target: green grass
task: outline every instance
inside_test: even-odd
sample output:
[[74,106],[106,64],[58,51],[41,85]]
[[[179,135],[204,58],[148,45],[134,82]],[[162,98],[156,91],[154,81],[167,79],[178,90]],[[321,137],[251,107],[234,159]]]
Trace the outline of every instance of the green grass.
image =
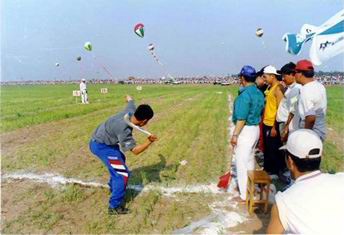
[[[72,91],[77,89],[77,85],[52,85],[30,86],[7,86],[1,87],[1,105],[0,109],[1,113],[1,132],[13,130],[17,128],[28,127],[38,124],[84,115],[95,111],[104,109],[115,106],[126,94],[131,94],[140,100],[152,98],[165,94],[173,95],[187,89],[195,90],[191,87],[178,88],[170,86],[166,86],[161,89],[154,86],[143,86],[144,90],[141,92],[136,91],[136,86],[112,85],[89,85],[88,89],[90,104],[86,105],[80,104],[80,97],[76,98],[72,96]],[[101,94],[99,89],[103,87],[108,87],[109,94]],[[77,99],[78,104],[75,103]]]
[[328,103],[326,120],[328,125],[330,126],[343,136],[344,132],[343,133],[344,125],[344,87],[340,86],[330,86],[326,88],[327,92],[327,97]]
[[[84,180],[106,182],[108,178],[107,170],[99,160],[88,151],[88,142],[93,131],[101,122],[125,107],[124,95],[129,94],[134,96],[137,104],[148,103],[154,108],[155,115],[146,128],[158,136],[159,140],[146,151],[138,156],[127,152],[127,164],[133,173],[128,184],[156,184],[169,186],[186,184],[215,182],[228,168],[228,142],[227,129],[229,112],[227,98],[229,92],[235,98],[238,87],[204,86],[176,86],[164,85],[158,86],[144,85],[141,92],[136,91],[136,85],[89,85],[90,105],[76,104],[71,92],[79,85],[50,85],[48,86],[15,86],[1,87],[1,160],[3,172],[24,171],[41,173],[48,172]],[[18,188],[10,190],[5,186],[2,191],[3,196],[11,201],[4,206],[17,205],[19,209],[16,215],[2,215],[2,233],[162,233],[169,233],[209,213],[208,203],[213,200],[212,195],[186,193],[170,197],[166,197],[155,191],[140,193],[128,189],[125,201],[133,212],[129,215],[115,218],[107,216],[107,205],[109,194],[108,189],[84,188],[76,185],[54,188],[44,185],[17,182]],[[340,133],[343,119],[341,88],[328,87],[328,121],[330,126]],[[343,155],[339,148],[330,140],[326,140],[322,169],[329,172],[343,171]],[[134,131],[134,136],[138,143],[143,143],[145,136]],[[99,94],[102,87],[109,88],[109,94]],[[188,160],[185,166],[180,165],[181,160]]]

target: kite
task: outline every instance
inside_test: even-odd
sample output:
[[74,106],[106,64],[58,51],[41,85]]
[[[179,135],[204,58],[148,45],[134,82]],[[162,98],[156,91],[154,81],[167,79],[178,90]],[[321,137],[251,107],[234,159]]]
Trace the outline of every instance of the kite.
[[134,30],[135,34],[142,38],[144,37],[144,25],[141,23],[139,23],[135,25]]
[[264,33],[263,29],[262,28],[258,28],[256,31],[256,36],[258,37],[262,37]]
[[148,46],[148,49],[152,56],[155,60],[155,61],[161,65],[163,65],[160,61],[156,54],[155,53],[155,48],[154,44],[150,43]]
[[60,67],[58,66],[61,64],[57,63],[55,65],[56,67]]
[[90,42],[86,42],[84,45],[84,49],[88,51],[92,51],[92,44]]
[[285,50],[289,53],[295,55],[299,54],[304,44],[309,41],[312,41],[312,44],[310,48],[310,59],[314,65],[321,65],[325,61],[339,54],[344,52],[344,9],[333,16],[320,26],[315,26],[308,24],[304,24],[301,28],[300,33],[286,33],[282,38],[286,44]]
[[77,61],[81,61],[81,56],[79,56],[75,59],[77,59]]

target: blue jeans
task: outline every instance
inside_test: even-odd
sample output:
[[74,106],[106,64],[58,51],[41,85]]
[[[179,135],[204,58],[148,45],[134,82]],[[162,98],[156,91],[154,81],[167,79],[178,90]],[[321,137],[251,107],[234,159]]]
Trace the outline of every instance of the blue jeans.
[[99,143],[92,139],[89,144],[90,151],[100,159],[107,168],[110,174],[110,178],[108,184],[110,189],[111,195],[109,201],[109,208],[114,208],[119,207],[123,200],[125,194],[127,183],[130,173],[128,168],[125,164],[125,156],[120,150],[118,146],[110,146],[105,144]]

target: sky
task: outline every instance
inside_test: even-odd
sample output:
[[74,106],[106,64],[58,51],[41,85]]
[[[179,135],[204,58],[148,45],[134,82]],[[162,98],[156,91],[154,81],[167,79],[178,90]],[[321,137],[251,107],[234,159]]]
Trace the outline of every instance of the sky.
[[[150,78],[159,78],[168,74],[174,77],[183,76],[221,76],[238,73],[243,65],[251,65],[258,70],[265,65],[271,64],[279,68],[290,61],[295,62],[304,58],[309,58],[309,45],[306,45],[298,56],[291,55],[286,52],[282,37],[286,32],[297,33],[303,24],[320,25],[344,7],[341,0],[195,0],[41,0],[0,0],[1,24],[1,81],[26,80],[44,80],[95,79],[125,79],[130,76]],[[315,69],[325,71],[344,71],[344,58],[342,54],[327,61]],[[143,23],[145,27],[145,35],[142,39],[134,34],[133,29],[136,23]],[[146,47],[152,42],[155,46],[155,52],[163,65],[159,65],[150,54]],[[89,52],[83,49],[84,42],[92,42],[93,50]],[[255,32],[260,26],[265,31],[262,38],[256,37]],[[79,56],[83,57],[80,63],[75,59]]]

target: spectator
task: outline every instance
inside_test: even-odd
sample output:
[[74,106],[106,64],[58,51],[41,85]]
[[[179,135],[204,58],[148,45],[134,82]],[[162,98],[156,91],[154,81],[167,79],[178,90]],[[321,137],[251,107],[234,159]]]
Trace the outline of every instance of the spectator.
[[[257,87],[263,94],[265,97],[265,92],[268,86],[265,82],[265,81],[263,77],[264,71],[263,73],[265,66],[259,71],[258,71],[256,75],[257,75],[255,83],[256,83]],[[263,157],[262,153],[264,152],[263,133],[263,120],[264,118],[263,113],[265,112],[262,112],[261,120],[259,124],[260,132],[260,134],[257,148],[260,152],[259,157],[261,158],[259,159],[263,160],[263,158],[261,159],[262,155]],[[257,161],[260,162],[262,161]]]
[[265,67],[266,67],[265,65],[261,70],[257,72],[257,75],[255,83],[256,83],[258,89],[262,91],[264,95],[265,90],[269,87],[268,86],[265,82],[264,78],[263,77],[264,72],[263,72]]
[[300,128],[312,129],[318,134],[322,141],[324,141],[326,133],[325,126],[325,118],[327,106],[327,101],[326,90],[324,86],[313,78],[314,74],[314,70],[313,66],[311,62],[307,60],[300,60],[297,64],[295,69],[297,74],[295,75],[297,83],[301,84],[300,94],[298,106],[298,110],[301,120],[300,124]]
[[236,161],[237,177],[241,200],[246,200],[247,170],[254,170],[254,157],[255,147],[259,138],[259,125],[261,113],[264,105],[264,98],[262,93],[257,88],[255,84],[256,72],[254,68],[246,65],[242,69],[239,75],[240,77],[240,83],[243,88],[240,92],[234,102],[233,115],[232,117],[235,128],[231,139],[231,143],[234,148],[234,153]]
[[267,173],[271,175],[273,174],[277,175],[285,169],[285,165],[284,158],[282,152],[278,150],[282,145],[280,137],[279,130],[276,120],[277,109],[279,104],[283,97],[283,87],[277,79],[278,74],[274,66],[269,65],[263,69],[263,76],[265,81],[269,86],[265,92],[266,96],[266,101],[264,110],[263,129],[264,156],[264,169]]
[[288,133],[298,129],[299,123],[299,117],[294,117],[295,111],[297,108],[297,102],[301,86],[295,82],[295,69],[296,65],[291,62],[281,68],[280,72],[282,76],[283,80],[287,87],[287,89],[284,94],[284,98],[281,101],[278,108],[277,115],[276,119],[279,124],[280,122],[280,131],[282,140],[286,141]]
[[286,157],[287,165],[295,182],[292,186],[285,191],[277,193],[275,197],[276,202],[273,206],[270,222],[267,229],[267,234],[280,234],[284,233],[301,234],[344,234],[344,227],[342,221],[344,214],[344,205],[343,201],[344,195],[344,173],[331,174],[323,173],[319,170],[323,145],[319,137],[314,131],[306,129],[300,129],[290,134],[286,145],[282,147],[286,152]]

